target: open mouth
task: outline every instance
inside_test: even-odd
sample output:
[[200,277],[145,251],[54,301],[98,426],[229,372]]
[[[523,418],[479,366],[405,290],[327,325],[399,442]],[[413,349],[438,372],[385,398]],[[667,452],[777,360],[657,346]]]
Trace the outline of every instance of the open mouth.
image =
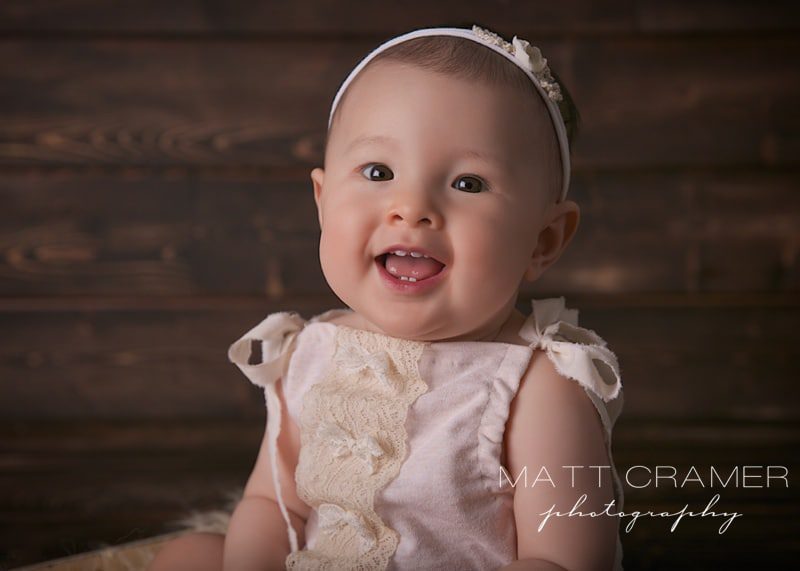
[[442,272],[446,265],[438,260],[422,252],[395,249],[376,256],[376,263],[384,267],[388,274],[399,281],[413,283],[428,280]]

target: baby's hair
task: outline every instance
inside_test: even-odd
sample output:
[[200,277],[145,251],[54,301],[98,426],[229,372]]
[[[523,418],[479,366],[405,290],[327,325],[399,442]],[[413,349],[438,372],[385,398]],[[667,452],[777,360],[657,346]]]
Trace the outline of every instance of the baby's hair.
[[[488,48],[470,40],[449,36],[431,36],[411,39],[391,47],[376,55],[353,82],[357,82],[361,74],[369,67],[383,61],[414,65],[420,68],[452,77],[477,82],[483,82],[498,87],[507,86],[534,100],[539,112],[546,114],[552,135],[550,142],[547,146],[549,171],[555,174],[549,182],[550,190],[549,195],[554,202],[561,195],[562,177],[559,146],[554,127],[541,96],[531,81],[522,70]],[[570,151],[579,129],[580,115],[569,91],[548,62],[553,77],[560,86],[563,100],[558,103],[566,129]],[[352,86],[352,82],[339,101],[331,123],[332,126]],[[471,28],[472,24],[483,25],[476,22],[442,25]],[[496,27],[487,27],[507,39],[512,37],[498,32]],[[326,135],[325,146],[326,150],[330,135],[330,129]]]

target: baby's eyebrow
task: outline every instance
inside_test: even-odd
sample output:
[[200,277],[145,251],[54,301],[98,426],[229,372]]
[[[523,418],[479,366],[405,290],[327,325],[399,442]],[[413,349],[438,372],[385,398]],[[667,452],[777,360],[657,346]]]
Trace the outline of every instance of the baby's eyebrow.
[[488,163],[492,163],[498,166],[506,166],[506,160],[500,155],[469,149],[462,149],[458,154],[464,157],[478,159]]
[[[383,135],[362,135],[353,140],[346,149],[346,153],[351,153],[354,149],[363,145],[372,145],[385,144],[396,148],[400,144],[395,138]],[[456,156],[478,159],[488,163],[493,163],[499,166],[506,166],[506,161],[502,156],[492,153],[465,148],[455,152]]]
[[398,146],[398,141],[392,137],[380,135],[362,135],[353,140],[348,146],[346,150],[347,153],[360,146],[365,145],[370,145],[385,144],[391,146]]

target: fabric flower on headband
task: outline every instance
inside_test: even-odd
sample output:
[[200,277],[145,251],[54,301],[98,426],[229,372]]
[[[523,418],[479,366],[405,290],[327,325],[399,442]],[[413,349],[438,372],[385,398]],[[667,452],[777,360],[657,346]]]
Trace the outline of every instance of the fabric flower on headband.
[[473,24],[472,31],[482,39],[503,49],[514,57],[521,67],[531,72],[552,101],[557,102],[564,100],[560,88],[560,87],[553,77],[551,71],[547,65],[547,60],[543,57],[540,49],[529,42],[515,35],[511,43],[507,42],[500,35]]

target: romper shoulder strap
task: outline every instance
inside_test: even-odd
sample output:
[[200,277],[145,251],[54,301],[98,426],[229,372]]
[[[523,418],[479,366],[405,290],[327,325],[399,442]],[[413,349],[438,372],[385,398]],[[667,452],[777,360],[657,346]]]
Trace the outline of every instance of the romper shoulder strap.
[[617,357],[607,346],[607,342],[593,331],[578,326],[578,310],[565,308],[565,298],[559,297],[532,300],[532,313],[526,320],[519,332],[519,336],[528,341],[532,349],[541,348],[545,351],[559,373],[575,380],[606,402],[615,399],[619,394],[622,386]]
[[287,509],[283,501],[277,467],[277,441],[281,425],[281,403],[275,386],[278,379],[282,377],[294,348],[294,340],[307,322],[296,312],[277,312],[270,315],[232,344],[228,351],[228,359],[236,365],[252,383],[264,388],[267,411],[267,428],[268,448],[272,471],[272,476],[280,510],[286,522],[292,552],[298,550],[297,534],[292,526]]

